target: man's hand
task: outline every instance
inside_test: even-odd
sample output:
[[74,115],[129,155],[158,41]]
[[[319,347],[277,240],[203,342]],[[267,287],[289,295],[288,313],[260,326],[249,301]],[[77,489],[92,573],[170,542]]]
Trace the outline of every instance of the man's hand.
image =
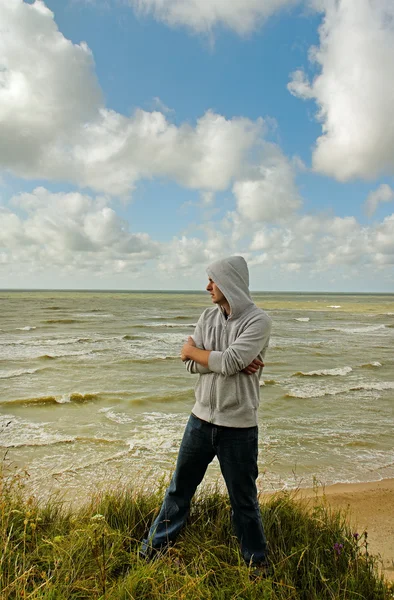
[[260,368],[264,367],[264,363],[260,360],[256,358],[246,367],[241,371],[246,374],[251,375],[257,372]]
[[187,341],[183,346],[181,350],[181,358],[184,363],[189,358],[188,353],[190,349],[190,347],[196,347],[194,340],[191,336],[189,336]]

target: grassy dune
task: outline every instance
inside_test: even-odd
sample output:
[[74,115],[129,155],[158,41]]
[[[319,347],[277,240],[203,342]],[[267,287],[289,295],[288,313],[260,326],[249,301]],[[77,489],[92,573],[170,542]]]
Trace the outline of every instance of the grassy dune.
[[300,599],[305,600],[324,599],[385,600],[394,597],[393,591],[378,575],[376,559],[368,553],[368,539],[364,532],[356,534],[350,530],[345,514],[330,511],[324,500],[315,499],[307,509],[288,493],[276,494],[261,505],[274,568],[273,576],[268,580],[250,581],[248,568],[244,565],[231,526],[228,498],[215,489],[206,489],[197,496],[193,504],[189,524],[175,545],[162,557],[149,564],[138,558],[139,543],[161,503],[163,489],[147,494],[132,488],[113,491],[97,496],[79,510],[67,511],[62,503],[54,498],[44,504],[25,495],[21,476],[3,471],[1,478],[0,516],[1,521],[0,600],[21,598],[50,600],[73,599],[133,600],[180,599],[206,600],[247,599],[275,600]]

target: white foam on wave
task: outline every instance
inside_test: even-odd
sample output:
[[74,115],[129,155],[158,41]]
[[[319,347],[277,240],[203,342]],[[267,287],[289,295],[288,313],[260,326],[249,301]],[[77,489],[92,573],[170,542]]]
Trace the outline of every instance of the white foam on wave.
[[309,322],[310,320],[310,318],[308,317],[301,317],[293,319],[296,321],[303,322]]
[[99,466],[109,462],[118,460],[125,457],[129,453],[129,449],[123,450],[109,456],[97,458],[85,463],[78,465],[73,465],[60,470],[54,473],[52,473],[52,477],[58,477],[65,474],[69,473],[73,474],[83,470],[88,469],[92,467]]
[[23,327],[18,327],[15,329],[22,331],[27,331],[34,330],[37,328],[34,326],[27,326]]
[[185,415],[174,413],[150,412],[144,412],[142,422],[144,426],[136,428],[132,432],[132,437],[127,442],[129,445],[129,449],[133,452],[132,457],[144,456],[146,458],[164,459],[166,461],[175,459],[186,422]]
[[329,308],[337,309],[341,308],[341,305],[330,305],[326,307]]
[[118,413],[111,410],[115,407],[106,407],[104,408],[103,408],[98,411],[99,413],[103,413],[106,418],[116,423],[121,424],[130,423],[134,421],[134,419],[125,413]]
[[0,442],[0,447],[9,448],[14,448],[26,446],[45,446],[63,443],[71,443],[75,441],[76,437],[68,435],[63,435],[57,432],[47,431],[48,424],[43,422],[39,423],[33,423],[11,415],[0,415],[0,427],[1,431]]
[[55,397],[56,402],[59,404],[71,403],[71,395],[69,394],[63,394],[60,396]]
[[307,376],[345,376],[353,370],[350,366],[344,366],[346,367],[341,367],[329,369],[323,369],[307,372],[302,372],[296,373],[296,375]]
[[368,326],[349,328],[333,328],[333,330],[345,333],[353,334],[354,333],[371,333],[377,331],[386,329],[386,327],[383,323],[379,325]]
[[146,359],[169,358],[178,357],[181,346],[185,343],[187,338],[184,333],[166,332],[167,333],[158,332],[153,336],[150,334],[141,334],[140,338],[138,339],[129,340],[127,344],[125,344],[125,352],[124,354],[133,359]]
[[374,361],[372,362],[363,364],[362,367],[382,367],[382,364],[378,361]]
[[290,389],[286,395],[286,397],[300,398],[303,399],[314,398],[326,396],[334,396],[356,391],[374,391],[381,392],[389,390],[394,390],[394,382],[374,382],[372,383],[362,383],[346,387],[344,386],[335,388],[319,387],[311,385],[303,387],[303,389]]

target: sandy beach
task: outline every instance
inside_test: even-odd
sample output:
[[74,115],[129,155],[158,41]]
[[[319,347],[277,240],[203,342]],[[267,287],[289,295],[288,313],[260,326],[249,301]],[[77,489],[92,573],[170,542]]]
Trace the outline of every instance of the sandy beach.
[[382,570],[387,580],[394,581],[394,479],[386,479],[375,482],[348,484],[337,484],[325,487],[320,487],[317,491],[310,489],[300,489],[297,493],[297,497],[303,500],[311,501],[317,495],[318,499],[324,496],[331,507],[342,509],[348,512],[350,522],[354,527],[354,531],[360,533],[367,530],[370,553],[380,557]]

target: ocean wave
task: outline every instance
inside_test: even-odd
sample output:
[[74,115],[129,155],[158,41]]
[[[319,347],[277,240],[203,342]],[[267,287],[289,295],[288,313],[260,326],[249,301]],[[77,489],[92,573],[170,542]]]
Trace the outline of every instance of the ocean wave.
[[357,333],[371,333],[380,330],[386,329],[386,325],[382,324],[378,325],[367,326],[357,327],[337,327],[315,330],[316,332],[321,331],[335,331],[352,334]]
[[344,366],[346,367],[341,367],[329,369],[323,369],[307,372],[297,372],[292,375],[293,378],[297,376],[302,377],[325,376],[345,376],[353,370],[350,366]]
[[296,321],[303,322],[309,322],[310,320],[310,318],[308,317],[301,317],[293,319]]
[[48,434],[44,432],[35,439],[15,441],[10,441],[8,442],[0,438],[0,446],[4,448],[16,448],[27,447],[46,446],[50,446],[62,444],[69,444],[74,442],[76,440],[72,436],[68,436],[63,437],[61,436],[55,437],[55,434]]
[[150,403],[161,403],[186,401],[188,403],[194,399],[193,390],[191,387],[190,389],[177,391],[173,390],[169,390],[167,394],[160,394],[158,393],[145,396],[132,397],[129,401],[131,405],[142,405]]
[[138,329],[161,328],[186,328],[190,327],[191,328],[195,328],[196,327],[196,323],[178,323],[160,322],[160,323],[138,324],[134,325],[133,328]]
[[351,392],[360,391],[376,391],[380,392],[390,390],[394,390],[394,382],[376,382],[372,383],[364,383],[347,387],[327,389],[314,387],[311,386],[302,390],[297,390],[291,389],[283,396],[286,398],[297,398],[304,399],[328,396],[334,396]]
[[22,331],[29,331],[34,330],[37,328],[34,326],[27,326],[23,327],[18,327],[15,329]]
[[0,415],[0,422],[1,433],[0,440],[0,446],[6,448],[16,448],[26,446],[45,446],[57,444],[71,443],[75,440],[75,436],[63,435],[57,432],[50,432],[45,429],[46,423],[36,423],[23,420],[12,415]]
[[106,457],[102,457],[95,459],[83,464],[70,467],[64,469],[50,474],[55,478],[63,475],[69,473],[75,473],[89,468],[95,466],[104,464],[124,457],[128,455],[130,451],[130,447],[126,450],[120,451],[113,455]]
[[76,392],[72,393],[64,394],[56,396],[56,395],[43,396],[31,397],[8,400],[0,401],[0,405],[22,405],[29,404],[27,405],[42,404],[62,404],[76,402],[78,403],[96,401],[99,396],[99,393],[87,393],[83,394]]
[[176,360],[180,360],[179,354],[175,355],[159,355],[146,357],[142,357],[124,358],[117,361],[117,363],[126,364],[151,364],[155,362],[172,361]]
[[85,318],[113,318],[114,316],[113,314],[107,313],[101,313],[97,311],[92,310],[92,311],[80,313],[74,313],[73,315],[74,317]]
[[21,369],[13,371],[0,371],[0,379],[7,379],[33,374],[40,370],[42,370],[38,368],[34,368],[36,369]]
[[[273,338],[270,342],[269,346],[269,350],[282,351],[288,351],[295,347],[298,349],[321,348],[326,348],[335,344],[336,343],[332,340],[306,341],[305,338],[287,338],[289,339],[281,338]],[[315,332],[320,330],[314,330]]]
[[337,309],[341,308],[341,305],[330,305],[326,307],[329,308]]
[[62,319],[52,319],[44,320],[43,323],[48,324],[68,324],[79,323],[82,321],[78,319],[64,318]]
[[374,362],[366,363],[361,365],[362,368],[369,368],[374,367],[372,368],[382,367],[382,365],[381,363],[377,361],[372,361]]
[[36,339],[23,339],[15,341],[2,341],[0,345],[9,346],[32,346],[30,347],[39,346],[58,346],[89,342],[93,341],[92,338],[85,338],[76,337],[72,338],[62,338],[50,339],[44,338]]
[[262,380],[262,378],[259,382],[260,387],[262,387],[266,385],[275,385],[279,383],[279,382],[273,379],[268,379]]
[[134,421],[134,419],[125,413],[118,413],[113,410],[114,407],[109,407],[107,408],[103,408],[98,411],[99,413],[103,413],[106,418],[116,423],[121,424],[130,423]]
[[169,315],[164,317],[163,315],[157,315],[151,317],[151,320],[163,320],[163,318],[165,318],[169,320],[176,320],[174,321],[181,320],[190,320],[190,317],[185,315],[181,315],[171,316]]

